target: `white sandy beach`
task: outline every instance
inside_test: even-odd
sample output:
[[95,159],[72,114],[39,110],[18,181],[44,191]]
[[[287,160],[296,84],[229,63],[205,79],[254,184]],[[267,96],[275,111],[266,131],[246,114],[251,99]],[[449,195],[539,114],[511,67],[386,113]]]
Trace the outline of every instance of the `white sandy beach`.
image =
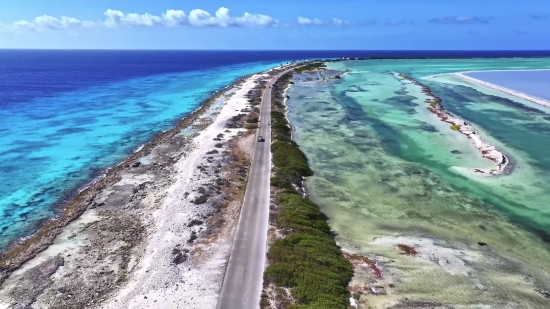
[[[454,74],[468,81],[478,84],[512,95],[526,100],[546,107],[550,107],[550,101],[546,100],[504,87],[500,86],[487,82],[465,75],[465,74],[469,73],[478,72],[485,72],[483,71],[467,71],[463,72],[458,72]],[[499,71],[549,71],[546,69],[540,69],[538,70],[496,70]]]
[[[139,269],[124,289],[119,292],[104,308],[215,308],[224,273],[226,260],[231,246],[233,231],[229,229],[226,234],[214,243],[207,245],[200,245],[202,258],[198,260],[192,261],[194,265],[190,267],[184,263],[175,268],[171,263],[171,250],[190,236],[190,231],[183,228],[200,208],[188,202],[194,198],[192,190],[201,185],[195,181],[199,176],[200,172],[197,168],[200,164],[204,164],[204,155],[217,144],[213,139],[221,132],[225,131],[224,125],[227,120],[236,115],[248,104],[244,96],[255,84],[255,79],[259,76],[253,76],[246,81],[226,103],[220,111],[213,124],[201,132],[195,139],[196,148],[176,163],[178,181],[168,189],[167,195],[161,208],[153,213],[156,229],[149,239],[144,259],[140,262]],[[231,138],[243,129],[232,129],[229,133],[225,133],[227,138]],[[185,192],[192,192],[187,198]]]
[[[234,230],[239,214],[240,204],[235,207],[231,220],[220,237],[209,243],[196,243],[194,250],[197,255],[190,259],[191,265],[184,263],[175,268],[170,263],[172,249],[189,237],[190,230],[181,229],[193,217],[193,213],[201,210],[189,201],[195,198],[193,190],[200,187],[198,166],[205,163],[205,154],[217,144],[213,139],[221,132],[225,132],[225,138],[230,139],[245,129],[230,129],[228,133],[225,124],[228,120],[237,115],[248,105],[246,95],[248,91],[255,87],[257,79],[262,78],[259,74],[247,79],[225,103],[213,123],[200,133],[194,140],[196,148],[176,163],[178,181],[169,188],[162,207],[153,214],[157,227],[155,233],[150,236],[144,259],[140,263],[139,268],[125,288],[118,293],[102,308],[215,308],[233,238]],[[186,197],[187,192],[192,193]]]

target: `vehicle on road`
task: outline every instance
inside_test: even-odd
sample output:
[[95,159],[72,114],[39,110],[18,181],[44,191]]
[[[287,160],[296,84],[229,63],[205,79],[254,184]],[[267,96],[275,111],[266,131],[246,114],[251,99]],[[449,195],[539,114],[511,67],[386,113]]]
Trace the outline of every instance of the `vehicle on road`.
[[262,136],[258,136],[258,142],[265,142],[265,140]]

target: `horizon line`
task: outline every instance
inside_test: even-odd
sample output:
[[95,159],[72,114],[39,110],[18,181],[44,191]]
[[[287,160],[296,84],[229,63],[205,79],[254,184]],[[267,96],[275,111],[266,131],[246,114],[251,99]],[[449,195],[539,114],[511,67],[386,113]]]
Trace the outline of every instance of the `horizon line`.
[[146,48],[0,48],[0,50],[30,50],[75,51],[155,51],[255,51],[259,52],[274,51],[288,52],[291,51],[298,51],[333,52],[348,51],[365,52],[395,51],[436,52],[434,51],[441,52],[550,52],[550,49],[186,49],[168,48],[164,49]]

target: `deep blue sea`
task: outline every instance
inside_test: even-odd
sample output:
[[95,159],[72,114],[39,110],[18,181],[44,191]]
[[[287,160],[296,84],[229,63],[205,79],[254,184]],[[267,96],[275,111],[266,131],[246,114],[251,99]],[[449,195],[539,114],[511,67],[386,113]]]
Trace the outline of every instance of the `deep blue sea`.
[[152,139],[160,132],[169,128],[194,109],[214,92],[244,75],[264,70],[286,61],[303,59],[377,56],[386,57],[523,57],[550,56],[548,51],[535,52],[413,51],[99,51],[23,50],[0,50],[0,251],[13,240],[31,234],[41,221],[55,215],[65,200],[108,168],[121,161],[142,144]]
[[538,71],[490,71],[472,72],[465,74],[465,75],[503,87],[530,95],[545,100],[550,100],[550,90],[548,86],[550,83],[550,70],[540,70]]

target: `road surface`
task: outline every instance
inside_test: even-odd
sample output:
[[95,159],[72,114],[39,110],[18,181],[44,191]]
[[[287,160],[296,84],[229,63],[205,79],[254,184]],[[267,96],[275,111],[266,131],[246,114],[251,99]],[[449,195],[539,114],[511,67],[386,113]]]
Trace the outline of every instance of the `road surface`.
[[217,309],[258,309],[263,282],[263,274],[265,265],[269,216],[270,192],[271,160],[270,146],[271,142],[271,128],[268,124],[271,120],[271,87],[278,78],[290,70],[286,70],[277,75],[268,82],[264,91],[260,107],[260,120],[257,135],[264,138],[266,142],[255,142],[255,146],[244,199],[233,245],[231,250],[230,257],[217,306]]

